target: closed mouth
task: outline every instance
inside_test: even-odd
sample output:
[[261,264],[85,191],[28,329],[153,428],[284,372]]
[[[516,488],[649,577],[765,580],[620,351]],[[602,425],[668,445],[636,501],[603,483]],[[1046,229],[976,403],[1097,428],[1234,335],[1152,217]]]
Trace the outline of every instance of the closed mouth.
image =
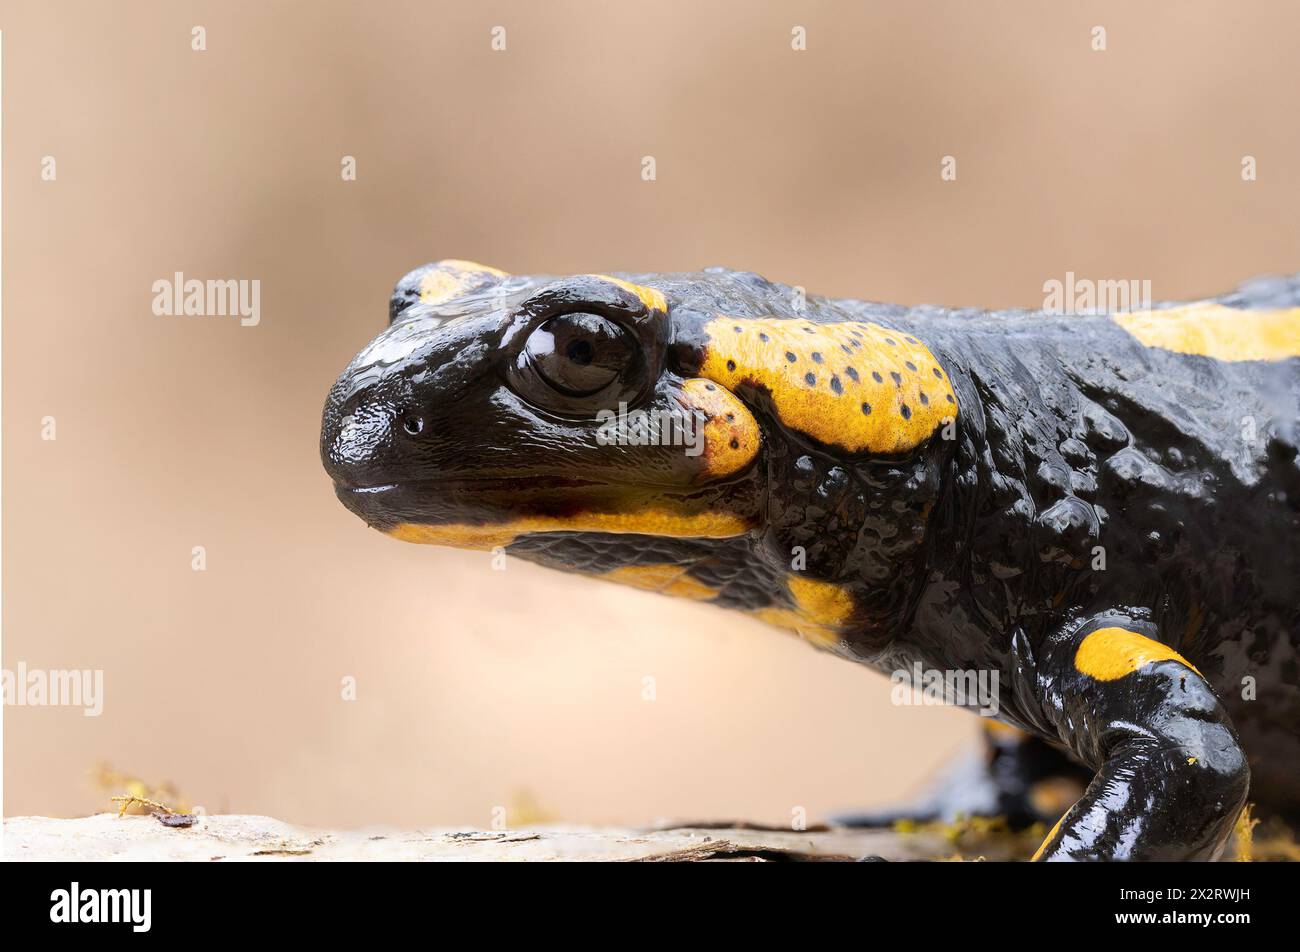
[[473,492],[480,491],[486,492],[506,490],[567,489],[579,489],[608,486],[609,484],[593,480],[568,477],[527,475],[527,476],[441,479],[436,478],[368,486],[353,486],[335,482],[337,491],[360,494],[380,494],[397,491],[419,492],[424,491],[436,491],[442,493],[465,491]]

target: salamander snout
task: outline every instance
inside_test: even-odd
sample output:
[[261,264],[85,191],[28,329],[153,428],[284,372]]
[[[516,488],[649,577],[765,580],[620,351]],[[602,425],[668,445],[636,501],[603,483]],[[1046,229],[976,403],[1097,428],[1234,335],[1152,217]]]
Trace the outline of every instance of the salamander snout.
[[401,392],[400,381],[379,379],[372,383],[360,385],[346,374],[330,391],[323,414],[320,445],[322,463],[328,474],[340,489],[361,489],[383,485],[391,480],[394,470],[410,452],[410,441],[418,439],[424,431],[426,423],[424,416],[408,395]]

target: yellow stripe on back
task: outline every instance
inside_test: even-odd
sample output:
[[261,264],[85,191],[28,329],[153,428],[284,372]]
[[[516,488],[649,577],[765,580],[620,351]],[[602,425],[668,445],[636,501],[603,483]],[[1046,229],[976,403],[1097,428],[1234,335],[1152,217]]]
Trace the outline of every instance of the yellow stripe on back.
[[732,390],[744,382],[767,390],[782,425],[825,444],[842,447],[852,453],[898,454],[918,446],[958,412],[955,395],[945,372],[929,349],[916,338],[866,321],[817,324],[799,319],[719,317],[706,324],[707,343],[700,374]]
[[1276,361],[1300,355],[1300,308],[1277,310],[1260,310],[1229,308],[1219,304],[1204,302],[1161,310],[1114,314],[1114,321],[1148,347],[1228,361]]
[[1114,681],[1133,673],[1148,665],[1167,660],[1176,661],[1200,675],[1199,671],[1177,652],[1163,644],[1131,631],[1117,627],[1108,627],[1092,632],[1083,639],[1076,652],[1074,663],[1079,672],[1100,681]]

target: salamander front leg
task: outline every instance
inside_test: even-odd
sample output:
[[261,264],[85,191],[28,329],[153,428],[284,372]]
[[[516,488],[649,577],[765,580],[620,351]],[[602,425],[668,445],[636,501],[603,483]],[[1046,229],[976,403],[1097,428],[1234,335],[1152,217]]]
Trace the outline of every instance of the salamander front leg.
[[1044,860],[1211,860],[1220,854],[1245,803],[1249,785],[1249,768],[1235,731],[1219,699],[1200,673],[1174,650],[1154,639],[1155,629],[1142,623],[1098,620],[1050,642],[1033,665],[1037,696],[1046,722],[1097,773],[1082,797],[1066,812],[1033,858]]

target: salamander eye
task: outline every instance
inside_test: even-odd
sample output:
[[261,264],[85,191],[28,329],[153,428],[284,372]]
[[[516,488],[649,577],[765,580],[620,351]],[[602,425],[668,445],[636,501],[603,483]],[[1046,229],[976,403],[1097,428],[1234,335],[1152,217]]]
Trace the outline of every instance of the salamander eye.
[[623,329],[613,322],[595,314],[578,312],[565,314],[552,318],[532,332],[526,343],[522,358],[551,388],[567,396],[578,397],[590,396],[603,390],[620,377],[631,365],[636,354],[636,344]]

